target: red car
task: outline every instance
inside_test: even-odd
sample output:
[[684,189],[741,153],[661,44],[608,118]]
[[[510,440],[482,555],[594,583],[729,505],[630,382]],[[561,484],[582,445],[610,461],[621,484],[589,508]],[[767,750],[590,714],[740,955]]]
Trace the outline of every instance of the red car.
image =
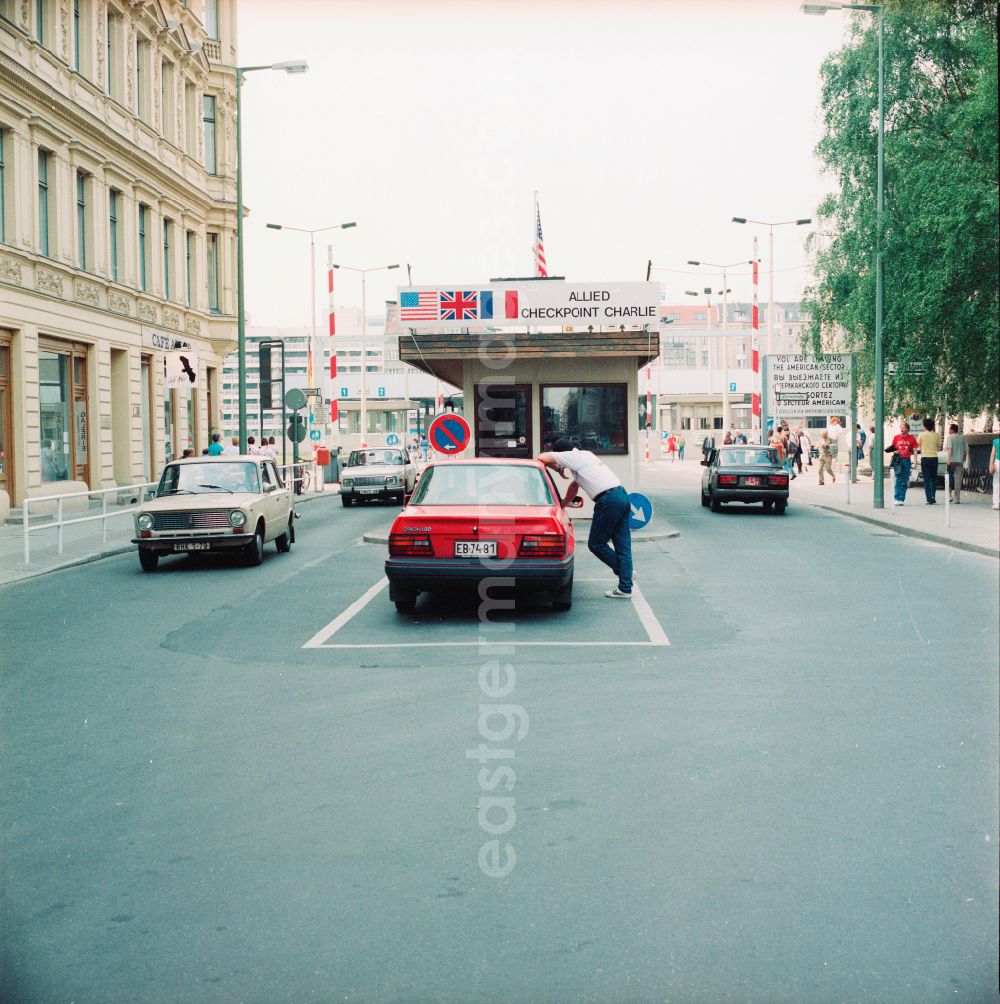
[[400,613],[413,612],[418,592],[454,589],[473,590],[484,580],[512,580],[516,592],[548,592],[557,611],[571,608],[575,543],[573,525],[547,469],[536,460],[484,459],[447,460],[427,465],[407,506],[395,520],[389,535],[389,556],[384,567],[390,586],[390,598]]

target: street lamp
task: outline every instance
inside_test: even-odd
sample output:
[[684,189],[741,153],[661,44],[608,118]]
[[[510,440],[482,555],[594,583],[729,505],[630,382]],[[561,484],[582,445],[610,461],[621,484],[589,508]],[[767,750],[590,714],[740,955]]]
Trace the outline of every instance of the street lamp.
[[[723,281],[723,289],[719,292],[723,297],[722,329],[725,334],[727,329],[728,311],[727,293],[731,291],[728,287],[727,271],[737,265],[748,264],[753,264],[752,260],[742,260],[731,263],[723,264],[697,260],[688,260],[687,264],[697,266],[704,266],[721,269]],[[724,333],[722,341],[723,349],[723,420],[724,428],[729,429],[731,425],[731,407],[729,395],[729,346],[727,337]]]
[[773,230],[775,226],[790,225],[807,225],[812,222],[811,218],[806,218],[787,221],[768,222],[733,216],[731,221],[740,224],[750,223],[769,227],[769,281],[767,339],[767,352],[771,353],[773,349],[773,325],[774,303],[773,281],[774,271],[773,240]]
[[[318,359],[315,288],[315,234],[338,229],[356,228],[356,222],[350,222],[337,225],[333,225],[322,228],[300,228],[267,222],[266,228],[276,230],[286,230],[310,234],[310,291],[311,313],[311,332],[310,343],[312,360]],[[309,372],[309,385],[313,386],[313,373]]]
[[246,73],[264,70],[282,70],[291,74],[306,73],[309,65],[303,59],[269,64],[235,68],[236,80],[236,142],[237,162],[236,166],[237,252],[237,275],[238,369],[239,419],[240,452],[246,454],[247,446],[246,365],[245,297],[244,280],[242,151],[241,146],[241,96],[243,77]]
[[367,405],[366,382],[367,369],[366,346],[367,327],[366,304],[366,274],[374,271],[399,269],[399,265],[395,264],[365,268],[359,268],[331,263],[333,268],[359,272],[362,276],[362,332],[361,355],[360,404],[361,448],[367,448]]
[[884,4],[856,4],[824,2],[802,4],[802,13],[823,15],[829,10],[862,10],[878,14],[878,111],[877,176],[876,268],[874,411],[874,440],[871,455],[874,482],[873,487],[873,509],[884,509],[884,465],[883,461],[884,431],[884,366],[882,337],[883,319],[883,265],[881,249],[884,191]]

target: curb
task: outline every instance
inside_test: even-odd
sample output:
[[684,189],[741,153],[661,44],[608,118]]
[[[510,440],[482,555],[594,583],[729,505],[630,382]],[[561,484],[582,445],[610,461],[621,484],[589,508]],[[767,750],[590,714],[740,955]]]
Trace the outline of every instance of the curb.
[[[7,581],[0,582],[1,588],[52,573],[87,564],[135,551],[135,545],[129,543],[68,559],[44,568],[31,568],[31,566],[21,566],[25,570]],[[299,497],[293,502],[294,507],[322,498],[329,494],[331,498],[339,497],[338,493],[332,492],[322,492]],[[1,580],[4,572],[0,571]]]
[[819,509],[886,529],[903,536],[907,536],[994,558],[1000,560],[1000,550],[962,541],[921,530],[897,525],[875,518],[819,503],[798,500],[803,504]]

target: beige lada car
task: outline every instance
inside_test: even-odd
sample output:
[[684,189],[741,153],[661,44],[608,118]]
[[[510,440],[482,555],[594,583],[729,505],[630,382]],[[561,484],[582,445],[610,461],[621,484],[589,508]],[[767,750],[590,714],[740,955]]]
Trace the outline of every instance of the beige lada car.
[[273,460],[259,456],[202,456],[172,462],[165,467],[153,497],[144,502],[134,517],[140,565],[144,571],[155,571],[160,557],[165,555],[241,551],[250,566],[262,563],[265,543],[274,540],[278,551],[287,552],[294,541],[294,514],[291,489],[285,486]]

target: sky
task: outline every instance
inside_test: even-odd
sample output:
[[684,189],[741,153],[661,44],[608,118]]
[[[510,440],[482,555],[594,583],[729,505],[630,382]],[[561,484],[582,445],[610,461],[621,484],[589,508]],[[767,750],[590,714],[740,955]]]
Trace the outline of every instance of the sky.
[[[305,58],[309,73],[256,72],[245,77],[242,108],[247,308],[250,324],[298,327],[310,322],[309,236],[265,229],[269,222],[310,229],[356,220],[357,228],[316,235],[317,318],[325,326],[327,245],[337,263],[364,269],[399,263],[399,271],[373,271],[366,278],[369,315],[407,283],[407,264],[414,284],[479,284],[491,278],[533,275],[534,192],[538,194],[549,273],[577,282],[642,280],[649,259],[670,303],[695,302],[684,291],[722,285],[720,271],[688,267],[688,259],[726,263],[750,260],[756,233],[762,262],[760,299],[767,301],[768,228],[731,222],[733,216],[776,222],[811,216],[834,182],[822,173],[813,152],[820,135],[820,65],[844,41],[849,15],[804,16],[798,0],[288,0],[238,0],[238,45],[242,66]],[[781,226],[774,229],[774,299],[797,300],[809,279],[804,242],[810,227]],[[337,273],[337,305],[361,305],[361,275]],[[729,270],[730,298],[751,297],[749,266]]]

